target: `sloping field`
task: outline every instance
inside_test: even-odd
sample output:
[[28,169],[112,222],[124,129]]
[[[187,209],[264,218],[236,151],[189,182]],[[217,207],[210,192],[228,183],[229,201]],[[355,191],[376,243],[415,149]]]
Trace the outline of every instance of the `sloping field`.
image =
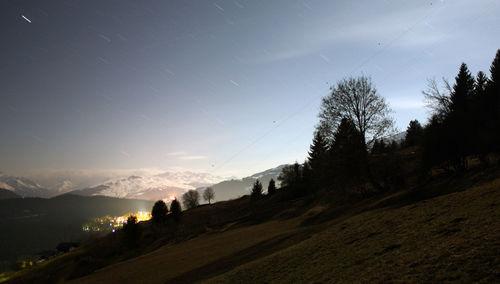
[[[101,269],[88,276],[76,280],[70,283],[164,283],[170,279],[176,282],[192,282],[216,273],[222,273],[242,264],[280,249],[286,240],[300,239],[301,233],[296,229],[299,219],[284,221],[273,221],[258,225],[240,228],[221,233],[208,234],[180,243],[167,245],[151,253]],[[198,273],[188,273],[195,269],[199,269]]]
[[295,283],[300,282],[389,282],[393,281],[416,282],[456,281],[465,282],[500,282],[500,178],[482,185],[473,187],[465,191],[450,194],[399,208],[381,209],[366,212],[350,218],[328,229],[297,245],[241,266],[209,281],[214,283],[273,282]]

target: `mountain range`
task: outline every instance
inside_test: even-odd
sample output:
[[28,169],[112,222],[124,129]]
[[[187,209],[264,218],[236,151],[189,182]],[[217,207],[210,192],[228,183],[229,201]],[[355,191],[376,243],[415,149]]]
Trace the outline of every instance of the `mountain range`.
[[219,201],[233,199],[248,194],[255,180],[259,179],[266,187],[268,182],[272,178],[276,180],[284,165],[283,165],[240,179],[225,180],[207,173],[183,172],[168,172],[150,177],[132,176],[107,182],[96,186],[70,192],[77,195],[90,196],[100,195],[114,197],[153,200],[167,200],[175,197],[180,198],[182,194],[188,190],[195,189],[201,193],[206,187],[212,187],[215,192],[215,200]]
[[66,187],[59,186],[48,189],[37,182],[25,177],[19,177],[7,175],[0,175],[0,187],[10,191],[22,197],[42,197],[46,198],[68,193],[84,196],[95,196],[99,195],[113,197],[133,199],[156,200],[162,199],[166,200],[175,197],[181,197],[183,193],[188,190],[195,189],[201,192],[210,185],[215,191],[215,199],[219,201],[236,198],[243,195],[248,194],[255,180],[259,179],[263,184],[266,190],[267,184],[271,178],[276,180],[284,165],[283,165],[240,179],[227,179],[207,173],[202,173],[189,171],[175,172],[165,172],[153,175],[132,175],[124,177],[114,178],[94,185],[81,188],[73,188],[76,183],[66,178],[58,180],[58,184],[69,185]]
[[51,195],[49,190],[46,189],[39,184],[27,178],[8,175],[0,173],[0,188],[11,191],[21,197],[48,197]]

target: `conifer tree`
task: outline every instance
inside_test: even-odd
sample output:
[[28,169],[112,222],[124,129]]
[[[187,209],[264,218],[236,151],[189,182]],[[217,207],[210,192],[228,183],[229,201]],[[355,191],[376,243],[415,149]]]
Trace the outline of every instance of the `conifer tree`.
[[485,95],[486,91],[487,84],[488,82],[488,78],[484,72],[480,71],[479,71],[476,77],[475,94],[476,97],[481,97]]
[[271,180],[269,182],[267,191],[268,195],[273,195],[276,191],[276,187],[274,179],[271,178]]
[[500,152],[500,86],[500,50],[499,48],[491,65],[490,70],[490,79],[487,84],[488,110],[488,119],[491,126],[490,130],[492,134],[490,141],[492,141],[490,150],[497,152]]
[[405,145],[408,146],[413,146],[419,144],[423,134],[423,128],[421,125],[418,120],[412,120],[407,128],[405,138]]
[[473,114],[473,103],[475,84],[475,80],[469,71],[466,64],[462,63],[458,74],[455,78],[455,83],[450,98],[451,103],[450,108],[450,113],[445,122],[447,133],[447,145],[449,160],[456,171],[461,172],[467,168],[467,155],[474,153],[475,130],[472,118]]
[[500,49],[498,49],[495,57],[490,67],[490,87],[496,88],[498,92],[498,90],[500,82]]
[[262,196],[263,189],[262,184],[258,179],[254,182],[251,192],[251,195],[252,199],[256,199]]
[[154,205],[151,212],[152,216],[152,219],[154,223],[163,223],[166,221],[166,217],[168,212],[168,208],[164,201],[162,200],[158,200]]
[[475,80],[468,69],[467,65],[464,62],[460,67],[458,75],[455,78],[455,83],[453,87],[453,91],[450,98],[451,100],[451,112],[459,113],[456,115],[463,115],[463,113],[467,111],[470,105],[470,101],[474,94],[475,84]]
[[328,164],[328,142],[320,131],[316,131],[310,148],[308,160],[312,172],[314,183],[320,185],[324,185],[326,181],[326,175]]
[[351,120],[347,118],[343,118],[334,136],[334,141],[331,148],[331,154],[332,164],[331,173],[335,180],[335,183],[340,185],[345,186],[361,179],[367,171],[366,149],[364,143],[364,138]]
[[475,141],[473,144],[474,148],[472,153],[478,154],[483,165],[487,165],[488,163],[486,156],[491,149],[493,125],[490,120],[489,110],[491,107],[488,99],[487,92],[488,78],[484,72],[480,71],[476,77],[476,82],[474,92],[473,115],[473,126]]
[[170,205],[170,210],[171,214],[174,219],[174,220],[177,224],[180,220],[180,218],[182,211],[180,203],[176,200],[178,199],[173,199]]
[[[308,160],[306,159],[302,167],[301,180],[302,183],[309,188],[315,190],[316,188],[313,183],[313,176],[312,169]],[[326,164],[327,168],[328,166],[328,161]],[[326,173],[328,169],[325,169],[325,171]]]

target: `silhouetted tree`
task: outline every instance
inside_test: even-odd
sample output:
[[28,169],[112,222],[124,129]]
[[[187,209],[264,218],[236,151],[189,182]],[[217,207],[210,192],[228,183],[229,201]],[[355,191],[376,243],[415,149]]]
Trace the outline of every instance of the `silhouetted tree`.
[[349,185],[360,182],[365,176],[367,169],[366,150],[362,135],[358,130],[353,122],[348,118],[343,118],[334,136],[334,140],[331,149],[331,158],[332,162],[331,175],[333,176],[335,184],[343,188]]
[[490,140],[493,142],[489,146],[489,151],[500,152],[500,85],[500,50],[499,48],[491,65],[490,70],[490,79],[487,85],[487,96],[488,106],[487,113],[488,125],[490,125],[487,131],[490,131],[491,135]]
[[136,246],[137,242],[140,237],[141,231],[140,233],[140,228],[137,222],[137,217],[132,215],[127,218],[126,224],[124,224],[123,229],[125,233],[125,237],[126,241],[130,247]]
[[449,150],[449,157],[453,167],[460,172],[467,168],[467,161],[466,157],[474,152],[473,148],[475,130],[473,129],[474,125],[471,118],[473,114],[472,101],[474,96],[475,80],[469,71],[466,64],[462,63],[458,74],[455,79],[455,83],[453,87],[453,91],[450,98],[451,102],[450,109],[451,111],[445,122],[450,140],[448,144]]
[[263,188],[261,182],[257,179],[254,183],[251,191],[251,195],[252,199],[256,199],[262,196]]
[[479,71],[476,77],[475,94],[477,97],[481,97],[485,95],[488,82],[488,78],[484,72],[480,71]]
[[276,192],[276,188],[274,179],[271,178],[271,180],[269,182],[267,191],[268,195],[272,195]]
[[452,113],[455,112],[459,112],[461,113],[467,111],[469,106],[470,100],[474,94],[475,82],[474,78],[471,74],[466,64],[462,63],[460,67],[459,72],[455,78],[455,83],[453,87],[453,91],[450,98],[451,102],[450,108]]
[[[313,181],[313,174],[311,166],[309,160],[308,162],[307,158],[302,166],[301,181],[303,184],[309,188],[315,189],[315,187]],[[328,167],[329,165],[327,160],[325,167],[326,166],[327,167],[325,171],[327,175]],[[326,183],[327,181],[327,177],[325,175],[324,179]]]
[[203,197],[206,202],[207,200],[209,204],[211,204],[211,200],[215,198],[215,192],[213,188],[212,187],[208,187],[204,190],[203,195]]
[[418,120],[412,120],[407,128],[404,142],[406,146],[414,146],[418,144],[420,144],[423,134],[423,128],[419,122]]
[[450,166],[457,172],[463,171],[467,166],[467,155],[474,153],[474,133],[475,133],[473,121],[475,115],[473,105],[474,105],[475,81],[471,75],[465,63],[462,63],[458,74],[455,78],[455,83],[452,88],[445,80],[448,94],[440,92],[434,82],[429,91],[423,93],[431,104],[430,107],[435,110],[431,120],[426,130],[424,145],[424,164],[428,167],[439,164],[445,167]]
[[399,149],[400,147],[400,145],[396,140],[392,140],[389,146],[389,151],[392,152],[393,152]]
[[430,108],[433,111],[431,119],[434,120],[434,123],[441,123],[450,112],[451,110],[451,102],[450,95],[453,90],[450,84],[447,80],[443,79],[445,89],[441,91],[435,79],[428,80],[427,89],[422,92],[424,96],[426,103],[426,107]]
[[383,139],[375,139],[373,143],[373,145],[371,151],[372,154],[379,154],[387,152],[387,146]]
[[483,164],[487,166],[488,162],[486,156],[492,147],[492,134],[493,126],[489,119],[488,109],[490,109],[487,93],[488,78],[484,72],[480,71],[476,77],[476,82],[474,92],[474,102],[472,106],[473,112],[472,117],[474,118],[471,123],[473,124],[472,129],[475,132],[470,134],[476,138],[472,141],[473,149],[473,153],[479,154],[480,159]]
[[155,223],[165,223],[168,211],[168,210],[167,206],[163,200],[159,200],[157,201],[156,201],[152,209],[152,213],[151,211],[152,217],[152,221]]
[[199,204],[199,192],[195,190],[190,190],[186,192],[182,195],[183,205],[186,209],[189,209],[197,207]]
[[309,154],[308,161],[312,172],[312,176],[314,183],[321,186],[325,184],[326,182],[328,166],[328,142],[320,131],[316,131],[308,154]]
[[478,152],[478,125],[474,122],[480,118],[478,104],[477,92],[475,81],[468,69],[466,64],[463,62],[455,79],[455,83],[452,87],[445,80],[447,92],[441,93],[434,82],[430,89],[424,93],[434,111],[432,118],[425,132],[424,151],[424,164],[428,168],[433,165],[440,165],[444,167],[451,167],[457,172],[461,172],[467,168],[467,156]]
[[323,98],[319,115],[320,121],[317,129],[325,137],[332,139],[335,132],[341,124],[342,119],[346,118],[351,120],[363,138],[363,143],[365,146],[367,137],[374,139],[381,136],[391,130],[394,121],[389,117],[390,109],[384,98],[379,95],[376,90],[374,85],[369,77],[362,76],[357,78],[351,77],[339,81],[335,87],[331,86],[331,92],[329,96]]
[[172,200],[170,207],[171,216],[173,217],[175,222],[178,223],[180,220],[180,218],[182,211],[180,203],[176,200],[178,199],[173,199],[175,200]]
[[301,169],[300,165],[296,162],[296,163],[292,165],[288,165],[284,167],[278,177],[278,181],[280,181],[280,187],[293,187],[298,186],[301,182],[302,181],[301,176],[302,176]]

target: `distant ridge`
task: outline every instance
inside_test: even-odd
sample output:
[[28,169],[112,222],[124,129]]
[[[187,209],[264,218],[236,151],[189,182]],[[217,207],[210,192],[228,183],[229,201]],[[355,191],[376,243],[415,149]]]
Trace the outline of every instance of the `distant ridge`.
[[22,197],[12,191],[7,189],[1,188],[0,189],[0,200],[11,199],[17,198],[21,198]]
[[[264,186],[264,191],[267,191],[267,186],[272,177],[276,181],[278,177],[282,170],[288,164],[284,164],[277,167],[266,170],[241,179],[233,179],[220,182],[211,186],[215,192],[215,200],[220,201],[233,199],[250,193],[250,189],[257,178]],[[205,187],[201,187],[196,189],[201,192],[205,189]]]

